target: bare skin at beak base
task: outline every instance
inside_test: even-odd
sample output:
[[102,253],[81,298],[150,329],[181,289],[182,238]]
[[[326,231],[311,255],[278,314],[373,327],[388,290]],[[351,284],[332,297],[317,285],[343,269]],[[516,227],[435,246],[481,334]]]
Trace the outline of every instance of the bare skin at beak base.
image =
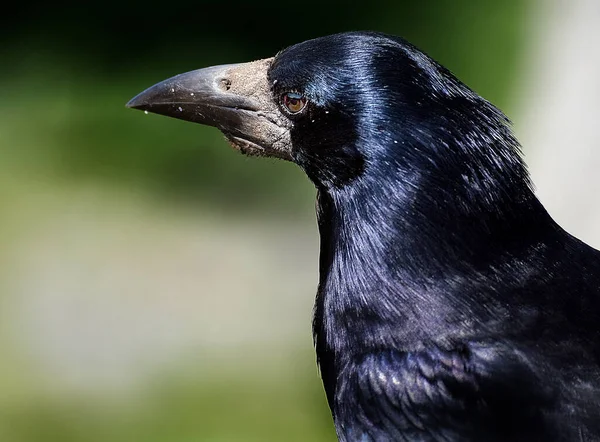
[[246,63],[214,66],[181,74],[158,83],[139,94],[127,103],[128,107],[193,122],[216,127],[223,132],[232,146],[245,154],[275,157],[288,160],[292,160],[290,133],[291,122],[283,116],[272,96],[267,74],[273,58]]

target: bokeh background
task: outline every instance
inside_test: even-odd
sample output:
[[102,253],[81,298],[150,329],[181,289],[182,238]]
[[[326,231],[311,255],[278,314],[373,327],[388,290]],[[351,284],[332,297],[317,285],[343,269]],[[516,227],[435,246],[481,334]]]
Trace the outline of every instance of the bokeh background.
[[456,73],[467,84],[503,109],[513,120],[541,198],[564,228],[598,247],[600,243],[599,111],[600,93],[600,4],[597,0],[409,1],[349,3],[301,2],[124,2],[105,0],[101,2],[21,2],[5,7],[0,21],[0,442],[335,441],[335,437],[314,359],[310,323],[317,278],[318,237],[314,216],[314,188],[297,168],[282,161],[246,158],[231,150],[217,130],[126,109],[123,105],[138,92],[170,75],[206,66],[269,57],[289,44],[337,31],[372,29],[404,36]]

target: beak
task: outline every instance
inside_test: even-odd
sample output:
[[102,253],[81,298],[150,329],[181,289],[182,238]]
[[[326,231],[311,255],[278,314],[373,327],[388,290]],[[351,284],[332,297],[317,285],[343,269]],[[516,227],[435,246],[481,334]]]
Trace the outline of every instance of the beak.
[[267,75],[272,59],[266,59],[248,63],[216,66],[197,70],[178,75],[156,84],[139,94],[127,103],[127,107],[216,127],[222,131],[233,146],[244,153],[255,155],[272,156],[292,161],[290,132],[291,122],[281,112],[272,95]]

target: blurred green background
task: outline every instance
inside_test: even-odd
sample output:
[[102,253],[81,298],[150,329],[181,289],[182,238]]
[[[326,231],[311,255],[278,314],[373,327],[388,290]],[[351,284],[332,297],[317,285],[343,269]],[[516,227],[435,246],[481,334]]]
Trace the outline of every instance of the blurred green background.
[[366,2],[358,6],[310,0],[302,2],[105,2],[55,2],[14,4],[0,19],[0,324],[0,441],[18,442],[169,441],[332,441],[336,440],[315,363],[310,326],[317,275],[318,240],[314,217],[314,188],[295,166],[280,161],[247,158],[232,151],[217,130],[126,109],[124,104],[137,93],[168,76],[206,66],[269,57],[290,44],[334,32],[369,29],[403,36],[448,67],[471,87],[511,115],[516,105],[517,88],[532,19],[538,8],[524,0],[497,2],[458,0]]

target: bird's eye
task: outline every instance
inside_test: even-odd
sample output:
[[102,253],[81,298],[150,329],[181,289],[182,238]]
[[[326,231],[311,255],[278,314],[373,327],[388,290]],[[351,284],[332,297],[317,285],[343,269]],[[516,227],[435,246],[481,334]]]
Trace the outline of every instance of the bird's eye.
[[302,111],[305,107],[307,102],[306,98],[302,94],[295,92],[288,92],[283,95],[282,100],[283,104],[287,111],[288,111],[292,114],[297,114]]

